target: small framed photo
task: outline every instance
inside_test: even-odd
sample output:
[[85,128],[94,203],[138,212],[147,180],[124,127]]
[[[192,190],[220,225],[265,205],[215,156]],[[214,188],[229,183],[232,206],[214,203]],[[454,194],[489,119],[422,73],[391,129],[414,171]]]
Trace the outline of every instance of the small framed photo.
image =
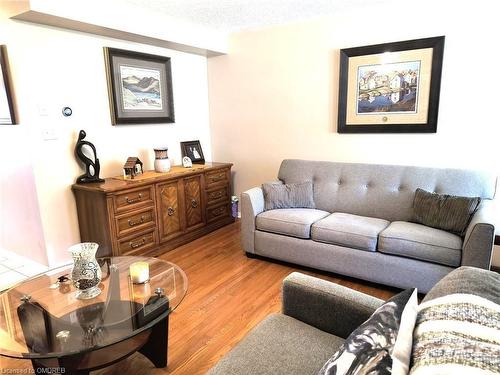
[[181,142],[181,148],[182,156],[185,157],[185,156],[189,157],[194,164],[204,164],[205,160],[200,142],[199,140],[194,140],[196,141],[191,141]]
[[182,163],[184,168],[190,168],[192,167],[192,163],[191,159],[187,156],[184,156],[182,159]]
[[137,124],[174,123],[174,111],[172,87],[171,62],[169,57],[159,56],[112,48],[104,48],[107,74],[111,116],[113,125]]
[[12,96],[8,67],[6,47],[3,44],[0,48],[0,125],[12,125],[16,124],[16,120],[14,107],[13,103]]
[[445,36],[436,37],[344,49],[340,50],[340,79],[338,118],[338,133],[436,133],[437,125],[442,65]]

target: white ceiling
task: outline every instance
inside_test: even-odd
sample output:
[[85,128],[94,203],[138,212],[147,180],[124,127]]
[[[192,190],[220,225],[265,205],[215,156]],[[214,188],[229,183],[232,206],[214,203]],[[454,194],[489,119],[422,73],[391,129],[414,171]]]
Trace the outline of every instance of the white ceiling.
[[121,3],[125,3],[151,11],[185,22],[225,32],[231,32],[284,24],[332,14],[347,9],[360,8],[366,5],[374,6],[380,3],[385,3],[390,0],[252,0],[120,0]]

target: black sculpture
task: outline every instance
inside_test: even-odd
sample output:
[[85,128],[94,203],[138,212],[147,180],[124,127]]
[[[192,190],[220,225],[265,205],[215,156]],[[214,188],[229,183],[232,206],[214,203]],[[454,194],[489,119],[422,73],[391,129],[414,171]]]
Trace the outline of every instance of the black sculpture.
[[[78,140],[75,147],[75,153],[77,158],[80,162],[84,164],[86,169],[86,173],[78,177],[76,182],[81,183],[104,182],[104,179],[99,178],[100,166],[99,160],[96,154],[96,148],[91,142],[82,140],[86,137],[86,133],[84,130],[80,130]],[[93,159],[89,157],[85,154],[83,150],[84,146],[89,146],[93,153]]]

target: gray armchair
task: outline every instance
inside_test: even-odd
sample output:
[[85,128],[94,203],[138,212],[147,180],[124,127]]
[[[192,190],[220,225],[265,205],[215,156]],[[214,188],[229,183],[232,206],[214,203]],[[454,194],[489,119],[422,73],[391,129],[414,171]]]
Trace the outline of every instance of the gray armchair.
[[284,279],[282,291],[282,314],[272,314],[259,324],[228,354],[213,368],[207,373],[211,375],[263,375],[272,374],[301,375],[316,374],[326,361],[340,346],[351,332],[371,315],[384,301],[336,284],[299,273],[293,273]]
[[[207,374],[212,375],[313,375],[317,374],[326,361],[330,358],[350,334],[374,312],[384,301],[348,288],[309,276],[298,273],[292,273],[283,281],[282,314],[272,314],[259,324]],[[475,295],[500,304],[500,277],[498,273],[472,267],[460,267],[450,273],[430,290],[423,302],[451,294],[462,293]]]

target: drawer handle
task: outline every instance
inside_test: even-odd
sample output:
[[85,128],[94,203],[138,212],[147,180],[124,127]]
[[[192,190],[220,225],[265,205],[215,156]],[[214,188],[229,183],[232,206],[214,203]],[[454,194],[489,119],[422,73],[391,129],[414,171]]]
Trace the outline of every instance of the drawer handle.
[[217,191],[219,192],[214,192],[210,194],[210,199],[212,199],[212,200],[221,198],[223,196],[223,192],[221,191]]
[[136,203],[140,201],[141,201],[142,197],[142,193],[139,193],[137,197],[138,198],[129,199],[127,196],[125,199],[128,204],[131,204]]
[[144,223],[145,219],[146,220],[145,216],[141,216],[140,220],[135,221],[131,220],[128,220],[128,223],[130,227]]
[[220,207],[220,208],[212,210],[212,214],[215,216],[218,216],[224,213],[225,212],[225,208],[224,207]]
[[167,211],[168,216],[173,216],[175,212],[175,209],[171,207],[169,207],[168,206]]
[[146,241],[146,238],[142,238],[142,240],[138,242],[130,242],[129,244],[132,249],[135,249],[145,245]]
[[226,174],[221,173],[216,176],[210,178],[211,182],[216,182],[221,180],[224,179],[225,175]]
[[196,208],[198,206],[198,202],[194,199],[192,199],[191,204],[192,208]]

